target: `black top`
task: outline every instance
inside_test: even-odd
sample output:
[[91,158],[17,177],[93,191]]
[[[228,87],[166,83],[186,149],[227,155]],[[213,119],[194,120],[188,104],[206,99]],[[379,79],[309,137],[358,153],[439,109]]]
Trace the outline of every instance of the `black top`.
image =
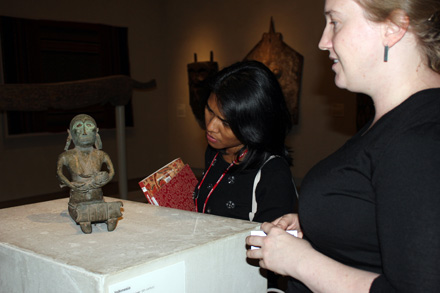
[[[287,213],[293,212],[296,202],[295,188],[289,166],[283,158],[279,157],[275,157],[266,163],[262,169],[261,178],[256,190],[257,210],[253,221],[258,222],[271,221]],[[258,169],[254,169],[238,172],[233,172],[229,171],[220,182],[213,192],[208,201],[206,206],[205,213],[239,219],[249,220],[249,216],[252,206],[252,193],[254,182]],[[229,165],[223,158],[221,154],[219,154],[201,186],[197,202],[199,212],[202,212],[204,203],[209,192]],[[208,146],[205,155],[205,173],[218,151]],[[197,194],[197,187],[200,183],[196,185],[195,194]]]
[[[368,131],[369,124],[336,152],[315,166],[304,179],[301,188],[299,207],[300,222],[305,236],[318,251],[346,265],[381,274],[371,286],[371,292],[440,292],[440,89],[433,89],[419,92],[385,115]],[[300,283],[292,281],[288,292],[301,292]]]

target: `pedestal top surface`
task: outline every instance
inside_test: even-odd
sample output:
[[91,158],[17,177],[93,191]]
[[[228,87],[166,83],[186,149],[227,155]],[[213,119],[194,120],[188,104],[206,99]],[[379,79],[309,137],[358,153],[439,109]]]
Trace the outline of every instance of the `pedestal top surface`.
[[[92,224],[93,230],[91,234],[84,234],[76,223],[72,220],[67,211],[68,198],[3,209],[0,209],[0,245],[9,245],[70,265],[76,266],[97,274],[107,274],[138,265],[205,244],[236,234],[256,229],[260,225],[257,223],[179,210],[154,206],[147,204],[123,200],[123,215],[114,231],[108,233],[106,223]],[[118,201],[113,198],[105,198],[105,202]]]

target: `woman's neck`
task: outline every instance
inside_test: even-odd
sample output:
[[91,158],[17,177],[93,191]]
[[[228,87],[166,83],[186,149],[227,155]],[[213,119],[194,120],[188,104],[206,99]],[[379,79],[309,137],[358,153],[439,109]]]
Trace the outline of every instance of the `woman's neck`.
[[439,74],[424,66],[419,66],[415,73],[409,78],[405,80],[399,80],[399,82],[385,88],[381,91],[371,95],[374,103],[376,113],[372,125],[380,119],[384,115],[399,105],[415,93],[431,88],[440,88],[440,74]]
[[233,161],[237,158],[237,154],[243,147],[243,145],[239,145],[239,146],[232,147],[227,149],[225,149],[225,151],[222,155],[223,159],[227,162],[230,163],[235,162]]

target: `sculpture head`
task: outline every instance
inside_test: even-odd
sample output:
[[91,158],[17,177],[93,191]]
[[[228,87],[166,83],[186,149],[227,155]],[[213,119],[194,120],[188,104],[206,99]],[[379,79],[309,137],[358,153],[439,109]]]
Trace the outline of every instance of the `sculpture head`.
[[86,114],[79,114],[72,119],[70,125],[70,129],[68,130],[69,136],[66,145],[65,150],[67,150],[70,144],[70,141],[73,140],[75,146],[84,147],[90,147],[95,145],[97,149],[102,149],[102,143],[100,137],[98,133],[99,129],[95,120],[90,116]]

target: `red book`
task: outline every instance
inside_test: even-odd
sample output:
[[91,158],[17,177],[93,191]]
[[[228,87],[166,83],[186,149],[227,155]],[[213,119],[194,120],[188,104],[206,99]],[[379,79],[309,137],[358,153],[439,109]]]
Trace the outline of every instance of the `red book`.
[[188,164],[184,165],[180,158],[173,161],[139,182],[141,188],[150,204],[190,211],[195,211],[195,206],[193,198],[193,192],[198,181]]
[[177,158],[153,173],[148,176],[139,182],[139,184],[147,199],[151,204],[158,205],[154,201],[154,197],[156,193],[178,173],[184,166],[183,161],[179,158]]

